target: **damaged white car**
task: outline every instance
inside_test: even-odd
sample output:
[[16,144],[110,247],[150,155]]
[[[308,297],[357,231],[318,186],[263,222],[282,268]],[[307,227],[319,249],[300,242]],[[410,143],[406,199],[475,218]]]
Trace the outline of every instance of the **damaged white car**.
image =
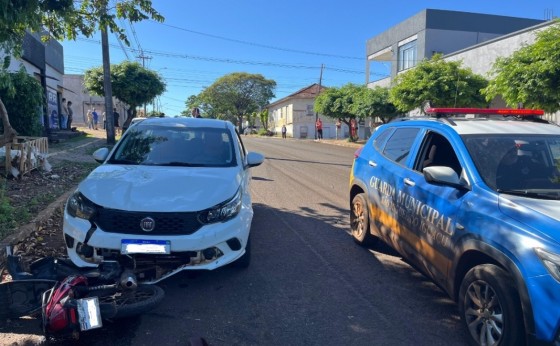
[[236,129],[230,122],[211,119],[189,118],[156,118],[145,120],[130,128],[113,149],[101,148],[94,153],[94,158],[102,164],[80,183],[77,189],[69,198],[65,206],[63,230],[69,258],[79,267],[95,267],[104,260],[131,261],[139,281],[149,283],[158,282],[182,270],[195,269],[211,270],[231,263],[246,268],[250,261],[250,231],[253,214],[250,192],[251,168],[259,165],[265,160],[262,154],[247,151]]

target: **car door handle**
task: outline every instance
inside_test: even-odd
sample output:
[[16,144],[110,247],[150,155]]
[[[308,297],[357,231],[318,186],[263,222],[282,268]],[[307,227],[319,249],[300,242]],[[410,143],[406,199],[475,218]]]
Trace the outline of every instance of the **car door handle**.
[[405,178],[404,181],[405,184],[409,186],[415,186],[415,182],[412,180],[408,178]]
[[368,161],[369,166],[376,167],[377,167],[377,163],[376,162],[369,160],[371,161]]

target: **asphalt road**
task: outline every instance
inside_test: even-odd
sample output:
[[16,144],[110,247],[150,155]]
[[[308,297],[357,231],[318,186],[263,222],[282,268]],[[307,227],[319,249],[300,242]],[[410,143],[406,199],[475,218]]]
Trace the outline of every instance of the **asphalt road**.
[[157,309],[140,317],[113,323],[107,322],[103,329],[83,333],[80,345],[187,345],[190,337],[201,336],[213,345],[465,345],[467,340],[460,323],[456,306],[446,294],[387,248],[380,246],[369,249],[356,245],[349,234],[348,178],[355,148],[331,145],[307,140],[243,137],[249,150],[262,152],[267,158],[262,165],[253,169],[252,193],[255,213],[252,230],[252,262],[248,269],[223,268],[212,272],[186,272],[167,279],[159,285],[166,290],[166,298]]

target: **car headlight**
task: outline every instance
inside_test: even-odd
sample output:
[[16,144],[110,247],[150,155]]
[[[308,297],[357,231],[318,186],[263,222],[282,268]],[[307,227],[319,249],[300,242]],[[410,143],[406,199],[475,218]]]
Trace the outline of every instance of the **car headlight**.
[[546,251],[540,248],[535,248],[536,253],[543,263],[549,272],[556,280],[560,282],[560,255]]
[[224,202],[206,210],[200,212],[199,216],[199,220],[203,223],[207,224],[210,223],[223,222],[235,217],[241,209],[242,202],[242,198],[241,187],[232,198]]
[[84,219],[89,220],[94,216],[96,212],[96,208],[94,204],[86,198],[79,192],[74,192],[69,198],[66,205],[66,210],[70,216]]

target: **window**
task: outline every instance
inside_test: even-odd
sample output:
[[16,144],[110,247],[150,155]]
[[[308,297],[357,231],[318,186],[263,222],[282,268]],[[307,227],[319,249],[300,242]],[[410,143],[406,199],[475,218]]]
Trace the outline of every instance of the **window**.
[[441,135],[434,132],[428,132],[425,138],[414,169],[422,173],[424,168],[434,166],[443,166],[452,168],[460,176],[462,172],[462,167],[452,146],[448,140]]
[[392,160],[396,162],[401,164],[405,164],[410,152],[413,143],[419,130],[418,128],[398,128],[394,133],[388,141],[384,149],[383,154]]
[[374,147],[378,150],[381,150],[386,141],[393,132],[393,129],[391,128],[387,129],[385,129],[383,133],[382,133],[375,139],[373,143]]
[[398,71],[402,71],[413,67],[416,65],[417,57],[417,40],[412,41],[407,43],[403,45],[398,48]]
[[311,116],[314,115],[313,109],[313,105],[307,105],[307,116]]

